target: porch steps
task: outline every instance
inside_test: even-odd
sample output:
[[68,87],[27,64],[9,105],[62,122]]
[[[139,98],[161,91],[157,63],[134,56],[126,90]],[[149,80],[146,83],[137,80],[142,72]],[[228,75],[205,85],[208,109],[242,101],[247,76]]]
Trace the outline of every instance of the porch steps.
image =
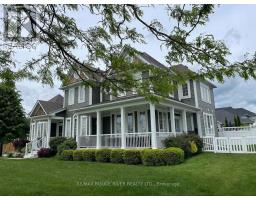
[[37,158],[38,157],[37,152],[39,151],[35,150],[30,153],[26,154],[25,154],[24,158]]

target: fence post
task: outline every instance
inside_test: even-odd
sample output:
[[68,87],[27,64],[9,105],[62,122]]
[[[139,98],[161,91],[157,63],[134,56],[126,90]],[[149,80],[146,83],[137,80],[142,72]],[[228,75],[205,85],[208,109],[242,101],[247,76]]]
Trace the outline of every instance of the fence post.
[[246,136],[242,137],[243,151],[245,153],[247,153],[247,146],[246,137],[244,137]]
[[213,143],[214,153],[217,153],[217,141],[216,137],[213,136]]

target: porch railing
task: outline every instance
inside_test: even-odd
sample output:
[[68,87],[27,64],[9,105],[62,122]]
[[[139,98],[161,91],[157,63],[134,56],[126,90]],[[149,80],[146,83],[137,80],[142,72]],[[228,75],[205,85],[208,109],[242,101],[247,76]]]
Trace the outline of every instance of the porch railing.
[[101,134],[101,147],[104,148],[121,148],[121,134]]
[[29,155],[30,154],[34,152],[32,151],[36,151],[42,148],[46,148],[48,146],[47,141],[47,137],[43,137],[41,138],[36,138],[31,141],[27,143],[26,142],[25,152],[25,156]]
[[158,148],[162,148],[164,147],[164,143],[163,143],[166,138],[171,136],[175,136],[174,133],[170,132],[157,132],[156,135],[157,142],[157,146]]
[[[125,133],[125,148],[151,148],[152,146],[152,133],[150,132],[141,132],[139,133]],[[101,134],[100,137],[100,148],[121,148],[122,144],[122,135],[120,134]],[[79,136],[78,139],[78,147],[81,148],[96,148],[97,139],[97,135],[89,135],[85,136]],[[174,136],[174,134],[170,132],[156,132],[157,147],[160,148],[164,147],[163,141],[168,137],[170,136]]]
[[126,138],[126,148],[150,148],[152,143],[152,137],[151,132],[143,132],[141,133],[127,133],[125,134]]
[[95,148],[96,146],[96,139],[97,141],[96,135],[89,135],[85,136],[79,136],[78,139],[78,147],[81,148],[85,147],[90,148]]

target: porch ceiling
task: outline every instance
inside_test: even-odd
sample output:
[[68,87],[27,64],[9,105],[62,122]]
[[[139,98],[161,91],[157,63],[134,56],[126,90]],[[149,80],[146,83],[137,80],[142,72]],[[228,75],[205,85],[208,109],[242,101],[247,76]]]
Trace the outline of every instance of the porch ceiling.
[[[136,107],[140,108],[143,105],[149,105],[149,102],[146,101],[144,97],[137,97],[137,98],[121,100],[119,101],[103,103],[86,107],[85,108],[69,110],[72,111],[77,111],[77,114],[81,114],[92,113],[98,111],[102,111],[119,110],[121,106],[122,107],[128,108],[131,107]],[[192,112],[196,112],[200,110],[200,109],[190,105],[174,100],[170,99],[164,99],[160,101],[158,105],[164,106],[167,107],[174,107],[175,109],[191,111]]]

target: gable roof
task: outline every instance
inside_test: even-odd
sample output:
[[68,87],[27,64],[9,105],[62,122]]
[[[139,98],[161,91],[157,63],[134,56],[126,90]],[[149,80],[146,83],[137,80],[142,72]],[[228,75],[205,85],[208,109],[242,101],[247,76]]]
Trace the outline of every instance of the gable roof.
[[243,108],[236,108],[228,107],[224,107],[222,108],[216,108],[216,115],[217,121],[222,122],[224,125],[225,119],[226,117],[229,122],[233,122],[234,120],[234,116],[239,116],[242,123],[248,124],[249,123],[253,123],[254,121],[248,118],[251,117],[256,116],[256,114]]
[[32,115],[34,111],[38,104],[41,106],[44,111],[46,115],[53,113],[62,109],[63,109],[63,103],[64,99],[62,95],[59,94],[55,96],[54,97],[47,101],[42,100],[38,100],[34,107],[30,113],[30,117]]
[[140,52],[138,53],[140,57],[141,56],[144,60],[153,65],[161,68],[167,68],[166,66],[161,63],[151,56],[145,52]]

